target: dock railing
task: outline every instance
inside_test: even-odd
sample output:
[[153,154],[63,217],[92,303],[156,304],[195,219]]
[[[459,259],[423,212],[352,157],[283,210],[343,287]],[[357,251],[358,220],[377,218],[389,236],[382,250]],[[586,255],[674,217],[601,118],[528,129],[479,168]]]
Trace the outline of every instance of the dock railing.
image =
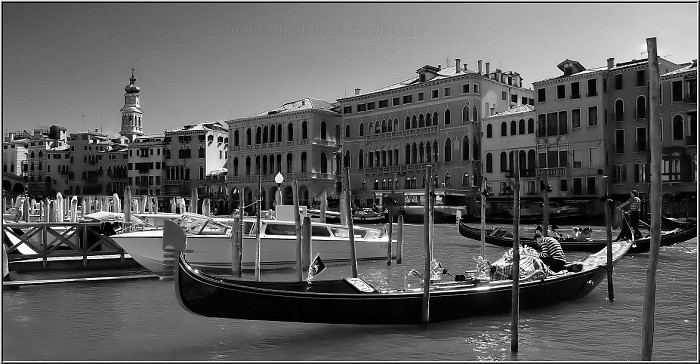
[[42,267],[47,269],[49,257],[75,257],[82,256],[82,263],[85,268],[88,263],[88,256],[107,255],[119,255],[123,264],[125,252],[113,239],[99,232],[101,222],[3,222],[3,244],[7,238],[9,242],[7,250],[8,259],[12,261],[41,258],[42,262]]

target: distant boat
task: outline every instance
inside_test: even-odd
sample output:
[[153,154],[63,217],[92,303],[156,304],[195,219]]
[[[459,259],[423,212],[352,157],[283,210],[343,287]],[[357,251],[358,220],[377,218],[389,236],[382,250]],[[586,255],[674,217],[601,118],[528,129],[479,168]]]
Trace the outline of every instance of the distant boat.
[[352,216],[353,222],[364,223],[372,223],[381,222],[385,220],[385,215],[372,209],[368,208],[364,208],[364,209],[356,211]]

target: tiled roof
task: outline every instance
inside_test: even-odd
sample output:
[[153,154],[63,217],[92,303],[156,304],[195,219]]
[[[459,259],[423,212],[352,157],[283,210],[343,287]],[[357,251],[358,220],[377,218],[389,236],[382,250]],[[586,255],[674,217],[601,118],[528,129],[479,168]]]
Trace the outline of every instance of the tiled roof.
[[605,66],[596,68],[588,69],[587,69],[583,71],[569,75],[561,75],[541,80],[535,82],[533,83],[538,83],[557,79],[561,79],[570,77],[574,76],[583,75],[600,71],[608,69],[606,68],[608,67]]
[[297,111],[310,109],[331,111],[334,105],[330,103],[323,100],[311,98],[305,98],[303,99],[287,103],[286,103],[276,108],[271,109],[264,112],[245,117],[246,118],[258,117],[277,114]]
[[661,75],[661,77],[671,76],[687,72],[697,71],[697,60],[694,60],[694,61],[687,65],[687,66],[679,68],[679,69]]
[[[477,73],[467,69],[466,71],[462,68],[458,74],[456,71],[456,66],[450,66],[452,67],[447,67],[437,72],[437,76],[427,82],[444,79],[460,75],[472,73]],[[371,94],[373,93],[386,91],[403,87],[418,83],[419,77],[415,76],[407,80],[365,93],[360,94],[362,95]],[[358,94],[353,96],[359,96]]]
[[517,107],[509,109],[499,113],[486,117],[485,119],[500,117],[505,116],[514,115],[526,113],[535,111],[534,110],[534,106],[528,105],[522,105]]
[[169,132],[192,131],[206,131],[220,129],[228,130],[228,125],[222,121],[210,122],[209,121],[205,122],[199,123],[195,125],[186,125],[179,129],[173,130]]

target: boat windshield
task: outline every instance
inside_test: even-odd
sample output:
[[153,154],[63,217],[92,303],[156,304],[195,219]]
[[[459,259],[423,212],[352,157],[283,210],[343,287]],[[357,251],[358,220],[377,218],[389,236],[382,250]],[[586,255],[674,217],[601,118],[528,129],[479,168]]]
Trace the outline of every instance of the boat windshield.
[[209,217],[202,215],[190,213],[187,213],[174,220],[183,230],[186,234],[215,235],[226,234],[227,225],[216,221]]
[[[331,231],[335,237],[344,238],[349,238],[349,229],[346,227],[331,227]],[[354,237],[357,238],[363,238],[367,235],[367,231],[368,230],[355,228],[354,231]]]

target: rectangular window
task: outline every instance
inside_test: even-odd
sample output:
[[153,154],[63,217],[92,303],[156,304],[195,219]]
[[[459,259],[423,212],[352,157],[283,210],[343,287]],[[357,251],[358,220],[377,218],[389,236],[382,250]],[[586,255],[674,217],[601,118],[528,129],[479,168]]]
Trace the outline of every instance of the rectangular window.
[[423,101],[424,99],[424,94],[423,92],[419,92],[418,95],[418,101]]
[[588,114],[589,118],[588,123],[589,126],[595,126],[598,124],[597,121],[597,106],[590,106],[588,110]]
[[444,90],[444,96],[446,97],[451,96],[451,87],[445,87]]
[[470,84],[463,84],[462,87],[462,93],[469,93],[470,88]]
[[568,126],[567,113],[566,111],[562,111],[558,113],[559,135],[564,135],[568,134]]
[[572,128],[580,128],[580,109],[573,109],[572,112]]
[[344,106],[343,111],[344,114],[350,114],[352,113],[351,109],[352,111],[352,106]]
[[607,93],[607,79],[605,78],[603,78],[603,92],[606,93]]
[[528,98],[523,96],[521,99],[521,104],[523,105],[527,105],[528,103]]
[[672,82],[672,102],[678,102],[682,101],[683,97],[682,88],[682,81],[676,81]]
[[479,84],[474,84],[473,87],[473,92],[478,94],[480,93],[479,88]]
[[590,195],[596,195],[596,177],[587,177],[587,181],[586,185],[587,189],[587,194]]
[[545,137],[546,135],[546,115],[544,114],[538,114],[538,123],[537,127],[538,127],[537,133],[537,137]]
[[597,80],[595,79],[589,79],[587,82],[587,96],[592,97],[597,96]]
[[431,94],[432,98],[433,99],[437,99],[439,96],[439,90],[435,89],[431,91],[432,95]]
[[388,99],[383,99],[385,100],[379,100],[378,105],[379,108],[384,108],[388,107]]
[[636,73],[636,86],[644,86],[646,83],[645,70],[638,70]]
[[557,114],[555,113],[548,113],[547,116],[547,136],[553,136],[557,135]]
[[571,97],[572,99],[576,99],[580,98],[580,89],[579,82],[575,82],[571,84]]
[[396,106],[400,105],[400,98],[398,97],[393,97],[392,100],[392,106]]
[[541,168],[546,168],[547,166],[547,154],[543,152],[539,152],[538,155],[538,167]]
[[565,150],[560,150],[558,153],[558,166],[561,167],[567,167],[567,151]]
[[566,97],[565,90],[565,85],[558,85],[557,88],[557,99],[563,99]]
[[596,147],[592,147],[590,148],[589,149],[589,167],[595,167],[599,166],[598,148]]
[[367,109],[368,111],[376,109],[375,108],[375,102],[368,102],[367,105]]
[[623,88],[622,75],[623,74],[616,74],[615,77],[615,90],[620,90]]
[[624,138],[624,130],[620,129],[619,129],[615,131],[615,153],[624,153]]
[[404,95],[403,98],[403,104],[408,104],[412,102],[412,95]]
[[573,178],[573,189],[572,194],[575,195],[581,195],[582,193],[582,178]]
[[533,106],[535,105],[534,98],[528,98],[528,104]]
[[575,149],[571,151],[573,152],[572,153],[573,167],[576,168],[581,168],[582,166],[582,161],[581,150]]
[[544,102],[546,101],[546,97],[545,88],[540,88],[542,89],[538,89],[537,94],[538,96],[537,101],[540,102]]
[[614,165],[614,176],[613,183],[622,183],[626,182],[626,174],[625,165],[623,164],[616,164],[618,165]]
[[647,151],[647,136],[646,127],[640,127],[636,128],[636,147],[637,145],[636,151],[640,152],[644,152]]
[[558,160],[557,155],[558,157],[558,151],[553,150],[549,150],[547,153],[547,167],[550,168],[557,167],[558,165]]
[[560,191],[564,192],[568,191],[568,180],[564,179],[562,180],[560,180]]
[[634,167],[634,182],[637,183],[646,183],[648,180],[648,170],[647,165],[648,164],[645,163],[641,164],[635,164]]
[[357,112],[363,112],[367,110],[366,105],[366,104],[362,103],[364,104],[358,104],[357,107]]
[[518,102],[518,96],[516,94],[512,94],[511,97],[511,102],[516,103]]
[[503,91],[502,92],[502,100],[507,100],[507,92]]

